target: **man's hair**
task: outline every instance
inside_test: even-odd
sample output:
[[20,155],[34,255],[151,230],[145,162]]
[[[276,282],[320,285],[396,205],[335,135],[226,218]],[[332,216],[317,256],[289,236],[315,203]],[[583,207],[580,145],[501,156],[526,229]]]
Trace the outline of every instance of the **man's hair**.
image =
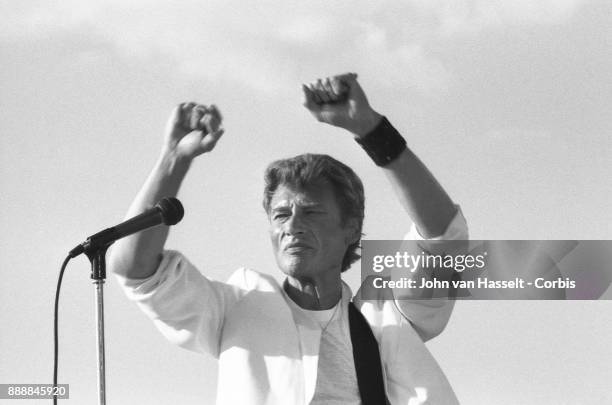
[[263,207],[268,215],[270,214],[270,203],[275,192],[279,186],[284,185],[301,189],[321,182],[326,181],[332,186],[341,215],[341,226],[346,226],[349,220],[354,220],[357,227],[357,231],[360,236],[357,241],[348,246],[343,259],[341,271],[345,271],[356,261],[360,258],[359,252],[364,215],[364,191],[362,182],[351,168],[328,155],[320,154],[303,154],[290,158],[273,161],[267,168],[264,175],[265,184],[264,189]]

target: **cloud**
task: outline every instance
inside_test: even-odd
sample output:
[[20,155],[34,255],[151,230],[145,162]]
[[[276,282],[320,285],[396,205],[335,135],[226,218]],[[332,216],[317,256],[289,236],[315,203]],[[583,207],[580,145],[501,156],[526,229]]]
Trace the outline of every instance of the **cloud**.
[[587,0],[447,0],[410,0],[416,8],[426,11],[438,21],[438,31],[445,36],[469,33],[478,33],[487,29],[529,24],[559,24],[565,22],[576,12],[578,8],[585,4]]
[[105,41],[125,57],[149,60],[159,57],[175,65],[180,73],[206,80],[217,80],[221,77],[247,84],[256,89],[272,92],[324,74],[348,71],[357,71],[379,86],[417,89],[424,93],[441,91],[447,87],[452,76],[448,68],[428,53],[427,43],[457,33],[472,34],[487,29],[513,24],[546,24],[563,22],[582,4],[583,0],[468,0],[350,1],[270,1],[221,0],[172,2],[168,0],[146,1],[88,1],[64,0],[60,2],[19,2],[1,7],[0,32],[4,38],[52,38],[55,33],[88,34]]

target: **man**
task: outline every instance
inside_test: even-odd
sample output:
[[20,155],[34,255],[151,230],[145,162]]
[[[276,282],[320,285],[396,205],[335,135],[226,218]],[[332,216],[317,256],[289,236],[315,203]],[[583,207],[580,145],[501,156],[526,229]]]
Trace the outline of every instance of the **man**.
[[[363,219],[363,186],[352,170],[329,156],[306,154],[272,163],[266,172],[264,204],[270,223],[270,236],[278,267],[287,277],[281,287],[272,277],[247,269],[239,269],[226,284],[206,279],[181,253],[164,250],[168,227],[155,228],[117,241],[108,260],[129,298],[136,301],[168,339],[188,349],[211,354],[219,359],[218,404],[357,404],[364,403],[418,404],[422,403],[457,404],[453,391],[423,342],[441,332],[449,319],[453,301],[361,300],[341,280],[341,273],[356,260]],[[467,226],[458,208],[389,122],[371,107],[354,73],[324,79],[303,87],[305,106],[317,120],[348,130],[387,176],[414,225],[409,237],[427,244],[426,239],[467,239]],[[176,195],[193,159],[212,150],[223,133],[221,116],[217,108],[187,103],[176,107],[168,123],[161,156],[129,210],[128,217],[150,208],[162,197]],[[380,386],[384,397],[379,401],[365,398],[368,385],[363,376],[377,367],[382,371]],[[365,325],[366,333],[374,336],[373,347],[352,351],[363,340],[353,335],[356,324]],[[356,371],[357,358],[365,352],[375,353],[375,364]]]

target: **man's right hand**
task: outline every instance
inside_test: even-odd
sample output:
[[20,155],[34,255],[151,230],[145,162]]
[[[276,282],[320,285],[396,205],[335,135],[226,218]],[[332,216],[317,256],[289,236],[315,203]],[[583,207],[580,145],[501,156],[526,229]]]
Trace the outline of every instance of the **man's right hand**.
[[221,126],[222,120],[221,114],[215,104],[209,107],[189,101],[189,103],[180,103],[173,111],[167,123],[164,141],[164,151],[169,152],[182,159],[190,160],[213,149],[224,131]]
[[[221,126],[222,118],[220,112],[214,105],[209,107],[192,103],[182,103],[174,109],[167,123],[161,155],[129,209],[126,217],[131,218],[151,208],[162,198],[176,196],[192,160],[199,155],[212,150],[223,133]],[[146,231],[131,235],[116,242],[111,249],[108,262],[109,268],[115,273],[129,278],[138,279],[146,278],[155,273],[161,259],[169,227],[156,227]]]

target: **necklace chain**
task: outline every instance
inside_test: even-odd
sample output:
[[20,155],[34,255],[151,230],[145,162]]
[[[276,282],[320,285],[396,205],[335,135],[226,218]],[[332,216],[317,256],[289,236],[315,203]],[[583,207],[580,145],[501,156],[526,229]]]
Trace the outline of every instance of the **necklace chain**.
[[342,306],[342,300],[340,300],[336,305],[334,310],[330,318],[322,329],[322,333],[324,333],[327,329],[333,320],[338,310],[338,308]]

